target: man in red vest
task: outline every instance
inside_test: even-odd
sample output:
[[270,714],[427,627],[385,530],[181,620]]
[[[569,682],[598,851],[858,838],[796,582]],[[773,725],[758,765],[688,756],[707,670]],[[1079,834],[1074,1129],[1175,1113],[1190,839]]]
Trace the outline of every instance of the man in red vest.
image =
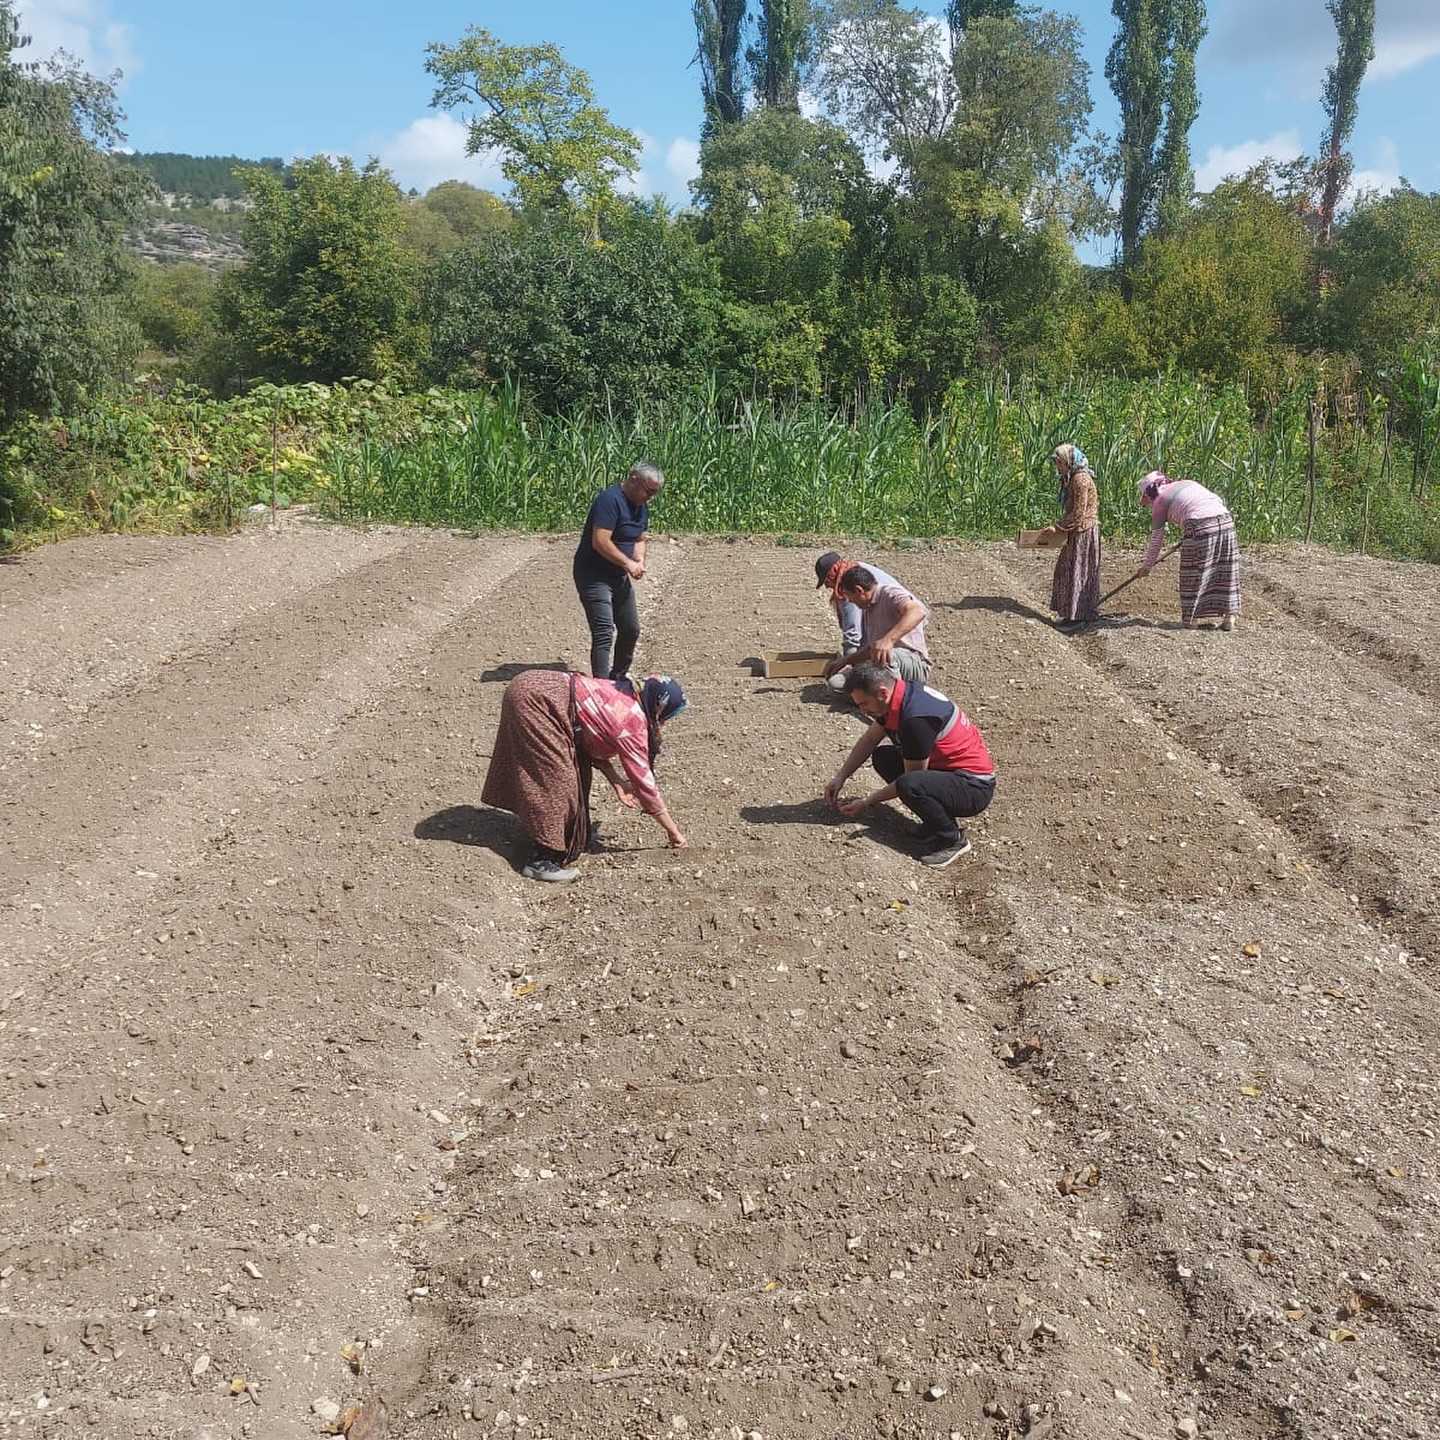
[[[915,681],[906,681],[887,668],[869,661],[850,668],[845,680],[845,691],[871,722],[825,789],[825,800],[844,815],[854,818],[873,806],[898,798],[920,819],[914,834],[921,842],[920,861],[933,868],[944,868],[972,848],[957,819],[978,815],[990,805],[995,785],[995,769],[979,730],[959,706],[939,692]],[[862,797],[849,799],[840,797],[847,780],[869,760],[885,784]]]

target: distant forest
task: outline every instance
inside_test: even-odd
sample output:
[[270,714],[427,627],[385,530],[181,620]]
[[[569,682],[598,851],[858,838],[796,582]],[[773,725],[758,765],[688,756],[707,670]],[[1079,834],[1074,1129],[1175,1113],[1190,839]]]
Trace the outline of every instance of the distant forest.
[[235,173],[238,166],[256,166],[269,171],[283,179],[288,177],[288,165],[276,156],[253,160],[235,156],[202,156],[165,152],[118,153],[115,158],[150,175],[162,192],[184,198],[184,203],[196,207],[208,206],[219,200],[242,200],[248,192]]

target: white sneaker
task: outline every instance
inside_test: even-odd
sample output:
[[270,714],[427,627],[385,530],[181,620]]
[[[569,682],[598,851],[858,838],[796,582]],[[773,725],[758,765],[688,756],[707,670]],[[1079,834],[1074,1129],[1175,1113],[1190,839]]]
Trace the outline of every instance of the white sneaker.
[[581,873],[578,868],[562,866],[552,859],[537,857],[530,860],[522,869],[521,873],[525,878],[552,883],[568,883],[577,880]]

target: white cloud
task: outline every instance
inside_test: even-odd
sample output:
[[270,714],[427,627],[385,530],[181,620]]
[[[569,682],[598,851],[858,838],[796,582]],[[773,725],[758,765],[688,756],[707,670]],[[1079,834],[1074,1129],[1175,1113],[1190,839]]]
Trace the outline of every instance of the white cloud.
[[469,128],[451,115],[438,115],[419,118],[403,131],[381,142],[375,153],[380,161],[403,189],[413,188],[423,193],[444,180],[460,180],[492,191],[507,190],[508,185],[501,172],[498,158],[493,152],[472,156],[465,154]]
[[[359,160],[374,154],[402,188],[425,192],[444,180],[458,179],[503,195],[511,189],[501,170],[498,151],[472,156],[465,154],[469,127],[454,116],[442,114],[419,118],[399,133],[383,139]],[[618,191],[646,201],[659,192],[673,205],[689,204],[688,181],[698,173],[699,143],[681,136],[665,146],[641,130],[642,147],[639,168],[617,183]]]
[[1398,147],[1392,139],[1384,137],[1374,146],[1369,165],[1356,168],[1352,173],[1346,196],[1347,203],[1352,202],[1359,194],[1369,192],[1387,193],[1398,188],[1401,181],[1399,153]]
[[1419,66],[1440,55],[1440,12],[1432,10],[1423,16],[1416,16],[1408,25],[1381,27],[1377,20],[1376,53],[1367,73],[1367,78],[1383,79],[1402,74]]
[[21,35],[30,37],[31,44],[19,53],[19,60],[45,60],[61,49],[74,56],[89,73],[107,78],[116,70],[132,76],[141,66],[132,46],[132,27],[110,19],[106,0],[21,0],[16,9]]
[[1335,42],[1335,30],[1322,0],[1268,0],[1262,5],[1246,0],[1222,0],[1211,7],[1212,17],[1205,48],[1226,65],[1245,65],[1279,60],[1306,68],[1333,57]]
[[644,130],[635,127],[633,132],[641,142],[639,163],[636,169],[617,179],[616,188],[619,193],[639,199],[648,199],[658,187],[650,180],[651,166],[661,161],[657,142]]
[[1203,161],[1196,166],[1195,184],[1197,192],[1208,192],[1229,177],[1242,175],[1267,158],[1282,162],[1296,159],[1303,153],[1296,129],[1287,129],[1262,140],[1246,140],[1229,147],[1213,146],[1209,148]]
[[641,141],[640,163],[636,170],[619,180],[616,187],[619,192],[646,202],[658,194],[672,207],[683,207],[690,204],[689,182],[699,172],[699,144],[686,137],[679,137],[665,144],[643,130],[637,128],[635,132]]
[[[1213,6],[1211,35],[1206,45],[1222,63],[1237,66],[1278,61],[1306,73],[1334,62],[1337,40],[1335,26],[1322,0],[1267,0],[1261,5],[1249,0],[1221,0]],[[1440,55],[1440,7],[1432,0],[1386,0],[1375,8],[1375,57],[1367,72],[1367,80],[1389,78],[1407,72]]]
[[666,169],[672,180],[688,195],[688,184],[698,176],[700,168],[700,147],[698,142],[687,137],[678,137],[671,142],[666,152]]
[[[1208,192],[1228,178],[1241,176],[1266,159],[1283,162],[1298,158],[1303,154],[1296,130],[1285,130],[1263,140],[1248,140],[1229,147],[1212,146],[1196,171],[1196,190],[1201,193]],[[1387,137],[1373,146],[1367,165],[1354,169],[1342,203],[1347,207],[1362,193],[1387,193],[1397,188],[1401,181],[1398,145]]]

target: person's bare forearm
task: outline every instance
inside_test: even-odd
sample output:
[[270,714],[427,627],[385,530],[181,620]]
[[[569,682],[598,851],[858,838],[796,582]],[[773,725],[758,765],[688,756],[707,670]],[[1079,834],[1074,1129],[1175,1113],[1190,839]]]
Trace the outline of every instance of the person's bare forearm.
[[628,575],[637,567],[637,562],[627,555],[616,546],[609,533],[596,531],[592,537],[592,548],[604,560],[622,570]]

